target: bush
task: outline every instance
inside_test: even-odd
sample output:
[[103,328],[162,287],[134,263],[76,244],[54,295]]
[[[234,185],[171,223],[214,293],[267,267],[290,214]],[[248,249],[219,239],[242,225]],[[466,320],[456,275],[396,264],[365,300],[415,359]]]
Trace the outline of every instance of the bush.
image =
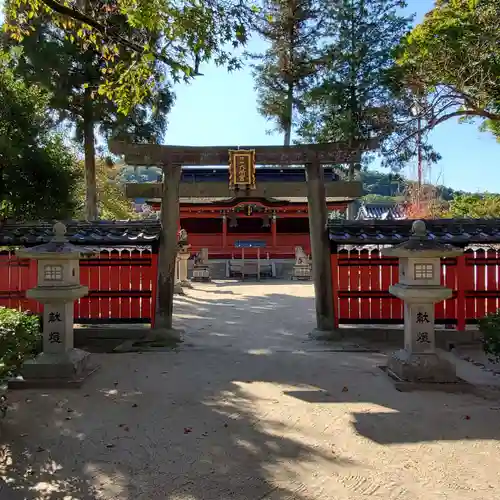
[[479,329],[482,335],[483,348],[485,352],[492,361],[496,362],[500,362],[500,310],[498,310],[494,313],[489,314],[479,320]]
[[33,357],[41,350],[41,323],[39,317],[28,312],[19,312],[18,310],[0,307],[0,381],[17,373],[24,361]]

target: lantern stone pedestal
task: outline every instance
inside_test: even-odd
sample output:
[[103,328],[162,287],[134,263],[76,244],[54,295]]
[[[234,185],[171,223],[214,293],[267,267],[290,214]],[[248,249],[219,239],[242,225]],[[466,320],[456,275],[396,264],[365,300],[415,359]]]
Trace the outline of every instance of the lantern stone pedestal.
[[190,245],[186,243],[182,245],[180,241],[179,248],[176,259],[175,284],[175,293],[183,294],[183,288],[192,288],[192,284],[188,279],[188,262],[190,255],[190,250],[189,252]]
[[44,304],[43,321],[43,352],[34,359],[26,361],[21,368],[21,377],[9,381],[9,387],[14,388],[71,386],[79,386],[83,381],[95,368],[90,365],[90,353],[74,348],[73,335],[73,319],[74,301],[88,294],[88,287],[80,285],[79,268],[79,259],[84,252],[79,248],[69,243],[65,237],[66,229],[62,223],[55,223],[54,228],[54,237],[49,243],[17,251],[17,256],[38,260],[38,286],[27,291],[27,296]]
[[388,360],[387,371],[394,379],[404,382],[416,384],[454,384],[462,382],[457,378],[455,364],[439,356],[435,346],[435,304],[452,296],[453,291],[440,285],[441,270],[440,257],[455,257],[461,255],[463,251],[450,245],[441,244],[428,238],[426,227],[424,221],[414,221],[412,228],[412,235],[408,241],[394,247],[382,250],[383,256],[399,257],[399,282],[389,288],[390,293],[404,301],[404,348],[393,353]]

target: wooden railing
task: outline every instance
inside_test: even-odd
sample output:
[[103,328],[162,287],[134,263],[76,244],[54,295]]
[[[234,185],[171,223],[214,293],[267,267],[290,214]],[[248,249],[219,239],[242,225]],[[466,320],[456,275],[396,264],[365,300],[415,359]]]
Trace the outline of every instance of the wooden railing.
[[[94,257],[80,260],[80,283],[89,287],[89,294],[75,302],[75,323],[87,324],[128,323],[150,323],[153,317],[156,291],[157,255],[148,250],[103,250]],[[35,300],[26,299],[26,290],[35,287],[37,282],[37,261],[17,258],[13,252],[0,252],[0,306],[32,311],[38,313],[42,312],[43,306]]]
[[[343,250],[331,255],[332,267],[333,302],[338,324],[403,324],[403,302],[389,293],[389,286],[398,282],[398,258],[381,257],[379,250]],[[441,260],[441,284],[454,290],[451,298],[436,304],[436,323],[455,327],[459,330],[464,330],[467,324],[474,323],[488,313],[494,312],[500,307],[500,288],[499,284],[500,252],[492,250],[467,250],[463,256]]]

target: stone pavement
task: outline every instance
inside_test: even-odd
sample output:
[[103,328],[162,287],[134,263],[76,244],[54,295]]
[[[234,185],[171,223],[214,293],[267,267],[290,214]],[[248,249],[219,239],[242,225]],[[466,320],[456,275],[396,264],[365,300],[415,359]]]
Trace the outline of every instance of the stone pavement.
[[[10,395],[12,406],[5,421],[0,422],[2,452],[1,475],[22,499],[65,500],[335,500],[368,498],[389,500],[478,499],[496,498],[500,482],[500,404],[473,396],[435,393],[397,393],[378,368],[385,355],[366,352],[332,352],[305,337],[314,325],[312,285],[285,282],[269,284],[201,284],[176,301],[177,323],[187,329],[186,344],[177,352],[96,355],[103,367],[80,391],[17,392]],[[14,492],[4,493],[0,485],[0,499],[15,500]]]

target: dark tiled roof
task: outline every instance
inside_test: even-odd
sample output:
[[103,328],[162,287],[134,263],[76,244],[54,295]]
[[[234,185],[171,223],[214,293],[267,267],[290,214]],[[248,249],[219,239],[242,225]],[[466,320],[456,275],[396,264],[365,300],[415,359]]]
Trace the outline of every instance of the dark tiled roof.
[[[336,219],[331,219],[328,224],[330,240],[339,244],[372,245],[397,244],[407,240],[411,234],[412,220],[381,220],[347,221]],[[438,220],[425,220],[429,239],[437,240],[443,243],[449,243],[462,246],[469,244],[500,243],[500,219],[442,219]]]
[[[104,221],[90,222],[68,221],[64,222],[67,228],[66,236],[71,243],[99,246],[104,245],[150,245],[159,238],[160,224],[156,221],[140,220],[142,221]],[[53,223],[27,223],[23,224],[7,223],[0,225],[0,246],[21,245],[35,245],[48,242],[53,238]]]
[[359,220],[398,220],[406,218],[403,207],[402,206],[391,203],[372,202],[374,203],[362,203],[360,207],[356,218]]

